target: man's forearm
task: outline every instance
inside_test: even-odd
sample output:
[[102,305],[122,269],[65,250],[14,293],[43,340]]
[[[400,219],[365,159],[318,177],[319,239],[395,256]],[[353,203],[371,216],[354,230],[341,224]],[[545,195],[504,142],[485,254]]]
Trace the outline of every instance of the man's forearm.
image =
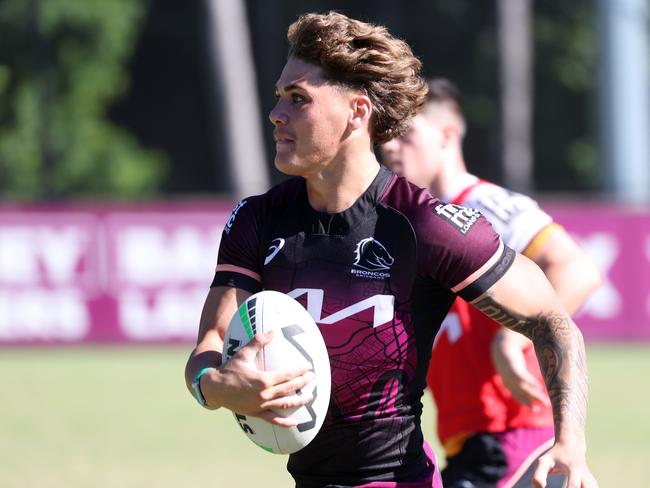
[[514,313],[493,300],[489,292],[474,303],[483,313],[505,326],[526,336],[533,342],[553,408],[556,439],[560,440],[566,435],[583,435],[586,415],[587,391],[587,371],[584,345],[580,331],[565,313],[557,312],[541,313],[533,317],[528,317]]
[[204,368],[209,367],[220,367],[222,362],[222,354],[223,342],[217,330],[210,330],[204,335],[203,339],[191,353],[186,364],[185,373],[186,384],[189,391],[192,392],[191,384],[196,374]]
[[217,351],[211,351],[207,350],[200,353],[195,349],[191,354],[186,364],[185,375],[185,379],[189,390],[191,391],[191,383],[196,374],[205,367],[214,367],[218,368],[221,364],[222,358],[222,354]]

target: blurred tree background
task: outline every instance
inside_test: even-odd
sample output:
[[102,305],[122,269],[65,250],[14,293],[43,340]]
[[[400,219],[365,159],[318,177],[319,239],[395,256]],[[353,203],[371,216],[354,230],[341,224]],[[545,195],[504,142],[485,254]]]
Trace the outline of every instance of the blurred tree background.
[[108,196],[123,198],[136,198],[156,194],[165,175],[166,157],[164,153],[144,148],[128,130],[113,123],[108,116],[108,108],[129,89],[129,73],[125,65],[132,55],[149,2],[129,0],[91,1],[82,0],[3,0],[0,4],[0,144],[0,188],[5,199],[57,199],[71,197]]
[[598,79],[597,57],[599,45],[596,29],[597,24],[595,2],[584,0],[576,0],[571,2],[551,1],[535,2],[534,33],[535,56],[534,81],[535,85],[534,124],[535,181],[539,190],[570,192],[581,191],[596,191],[602,187],[602,173],[598,151],[597,135],[598,129],[597,97]]
[[[226,120],[216,122],[210,111],[207,69],[204,2],[178,2],[167,0],[0,0],[0,196],[4,199],[133,198],[224,193],[230,190],[222,130]],[[499,137],[500,121],[495,2],[415,0],[401,3],[387,0],[360,0],[356,2],[313,0],[307,5],[301,0],[246,0],[263,118],[274,104],[272,89],[284,63],[286,52],[286,28],[301,12],[335,9],[354,17],[387,25],[393,33],[407,40],[423,62],[426,76],[448,76],[463,89],[469,128],[465,151],[470,169],[481,176],[501,182]],[[598,192],[602,187],[598,147],[596,101],[597,46],[595,1],[548,0],[534,3],[534,146],[536,190],[546,192]],[[272,164],[274,146],[269,123],[265,132],[268,164]],[[273,171],[274,183],[283,177]]]

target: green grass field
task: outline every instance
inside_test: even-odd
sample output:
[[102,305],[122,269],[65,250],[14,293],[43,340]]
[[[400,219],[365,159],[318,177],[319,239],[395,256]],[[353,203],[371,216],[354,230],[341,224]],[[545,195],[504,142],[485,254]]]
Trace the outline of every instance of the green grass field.
[[[0,349],[0,382],[3,392],[0,404],[0,488],[82,488],[179,487],[194,486],[228,488],[262,486],[267,488],[293,486],[285,471],[286,457],[266,453],[255,446],[242,434],[231,415],[225,411],[209,412],[197,406],[185,390],[182,374],[188,348],[88,348],[44,349]],[[602,487],[648,488],[650,484],[650,346],[593,346],[588,347],[591,389],[588,426],[589,462]],[[433,406],[427,397],[423,426],[434,447]]]

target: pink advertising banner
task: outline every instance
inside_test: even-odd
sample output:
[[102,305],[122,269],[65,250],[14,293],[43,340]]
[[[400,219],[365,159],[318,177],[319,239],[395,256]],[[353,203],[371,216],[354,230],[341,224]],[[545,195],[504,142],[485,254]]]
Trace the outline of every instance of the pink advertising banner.
[[161,342],[195,341],[201,308],[214,273],[221,232],[231,210],[231,201],[220,204],[199,205],[117,206],[106,207],[90,206],[0,209],[0,343]]
[[[0,344],[153,343],[189,342],[195,340],[201,307],[213,275],[221,233],[232,209],[232,202],[115,206],[80,205],[52,206],[0,206]],[[650,340],[650,212],[639,212],[602,205],[547,205],[553,216],[575,236],[602,271],[604,283],[576,318],[587,339]]]
[[641,339],[650,340],[650,209],[635,209],[601,203],[597,204],[546,205],[545,209],[574,236],[600,269],[604,282],[575,318],[587,338],[604,339]]

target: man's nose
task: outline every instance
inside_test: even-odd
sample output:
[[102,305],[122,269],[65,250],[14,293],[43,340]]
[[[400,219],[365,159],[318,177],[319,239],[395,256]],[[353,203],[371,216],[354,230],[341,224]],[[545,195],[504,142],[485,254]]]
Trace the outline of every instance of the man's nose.
[[269,113],[269,118],[272,124],[276,126],[282,125],[286,125],[288,121],[288,117],[286,115],[281,109],[279,101]]

